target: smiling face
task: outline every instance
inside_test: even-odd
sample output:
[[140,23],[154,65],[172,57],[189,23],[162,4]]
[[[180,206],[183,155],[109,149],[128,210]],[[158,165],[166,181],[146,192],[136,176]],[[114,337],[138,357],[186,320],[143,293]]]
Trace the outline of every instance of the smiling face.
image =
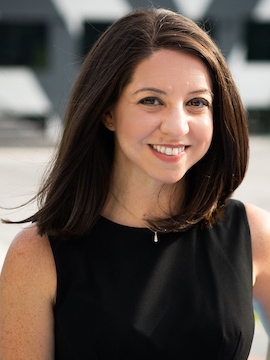
[[206,154],[211,142],[213,130],[212,107],[213,98],[212,89],[212,83],[207,69],[204,63],[194,56],[179,52],[163,49],[156,52],[137,66],[130,82],[124,89],[116,105],[106,113],[104,122],[106,127],[115,132],[115,145],[114,174],[126,177],[126,181],[133,181],[137,184],[145,184],[150,181],[164,184],[173,184],[183,178],[186,172]]

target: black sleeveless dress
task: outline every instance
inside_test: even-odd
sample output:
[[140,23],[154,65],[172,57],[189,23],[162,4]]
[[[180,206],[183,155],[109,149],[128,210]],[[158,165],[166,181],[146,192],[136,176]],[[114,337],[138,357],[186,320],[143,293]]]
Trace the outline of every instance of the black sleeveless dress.
[[153,242],[153,233],[147,229],[127,227],[112,222],[101,217],[89,235],[63,242],[58,239],[50,239],[55,259],[58,278],[57,302],[54,309],[55,323],[55,360],[62,360],[162,360],[197,360],[201,359],[214,360],[247,360],[253,336],[254,324],[252,301],[252,260],[249,228],[243,203],[231,200],[222,219],[211,228],[202,230],[200,225],[185,233],[159,234],[159,243]]

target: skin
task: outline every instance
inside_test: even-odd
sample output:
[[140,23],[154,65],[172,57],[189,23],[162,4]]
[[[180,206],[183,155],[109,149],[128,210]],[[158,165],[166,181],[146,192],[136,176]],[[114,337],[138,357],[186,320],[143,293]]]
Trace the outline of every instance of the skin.
[[50,360],[54,359],[53,322],[53,314],[52,310],[55,299],[56,289],[56,271],[53,257],[47,237],[41,237],[37,235],[35,226],[31,226],[19,233],[11,245],[7,254],[5,262],[3,266],[0,282],[0,355],[1,360]]
[[[116,105],[106,113],[104,122],[108,129],[115,132],[115,160],[112,184],[112,191],[115,196],[108,199],[108,205],[103,214],[111,218],[110,214],[114,214],[112,220],[117,222],[120,218],[125,225],[127,220],[119,214],[122,210],[115,197],[131,211],[136,216],[130,217],[131,225],[139,226],[142,219],[148,215],[165,216],[173,211],[174,207],[172,194],[180,184],[184,192],[184,174],[205,155],[211,143],[213,131],[212,106],[213,98],[211,80],[205,65],[197,58],[183,53],[166,50],[160,50],[139,64],[136,69],[131,81],[123,91],[122,95]],[[169,155],[160,153],[166,151]]]
[[[161,215],[173,209],[173,203],[167,200],[175,190],[175,182],[180,183],[184,192],[184,176],[187,170],[205,154],[211,142],[212,132],[212,85],[206,69],[199,59],[176,52],[161,50],[137,66],[132,82],[125,88],[117,104],[104,114],[104,125],[115,132],[116,144],[116,158],[113,171],[112,190],[115,196],[110,196],[102,214],[110,219],[126,225],[141,226],[144,218],[147,214]],[[0,280],[0,360],[54,360],[53,319],[53,307],[56,296],[56,271],[53,257],[47,236],[38,236],[35,226],[31,225],[20,233],[14,240],[7,254]],[[254,297],[263,309],[265,320],[269,325],[270,313],[270,214],[252,205],[246,205],[251,234],[253,254]],[[181,148],[180,154],[173,157],[157,153],[151,145]],[[128,211],[115,199],[117,195]],[[209,103],[206,107],[205,100]]]

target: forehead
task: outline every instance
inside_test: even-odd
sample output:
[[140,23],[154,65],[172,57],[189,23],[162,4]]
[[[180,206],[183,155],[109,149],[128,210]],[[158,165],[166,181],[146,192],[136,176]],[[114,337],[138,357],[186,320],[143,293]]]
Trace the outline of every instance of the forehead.
[[212,83],[210,74],[204,62],[199,58],[194,55],[191,55],[180,51],[176,51],[163,49],[155,52],[150,56],[142,61],[136,66],[130,83],[129,82],[130,87],[137,86],[147,86],[154,85],[169,89],[173,85],[178,85],[190,87],[204,87],[212,89]]

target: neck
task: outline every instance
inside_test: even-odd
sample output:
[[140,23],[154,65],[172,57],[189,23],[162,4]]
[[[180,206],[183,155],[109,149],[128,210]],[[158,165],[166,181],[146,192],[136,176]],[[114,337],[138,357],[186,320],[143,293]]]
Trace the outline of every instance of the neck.
[[106,205],[103,210],[102,215],[110,220],[124,225],[138,227],[149,227],[147,220],[155,218],[167,218],[175,213],[176,206],[172,199],[177,199],[175,187],[163,185],[163,186],[156,189],[147,189],[147,185],[139,187],[141,186],[133,187],[132,191],[129,187],[119,186],[113,186],[109,193]]

